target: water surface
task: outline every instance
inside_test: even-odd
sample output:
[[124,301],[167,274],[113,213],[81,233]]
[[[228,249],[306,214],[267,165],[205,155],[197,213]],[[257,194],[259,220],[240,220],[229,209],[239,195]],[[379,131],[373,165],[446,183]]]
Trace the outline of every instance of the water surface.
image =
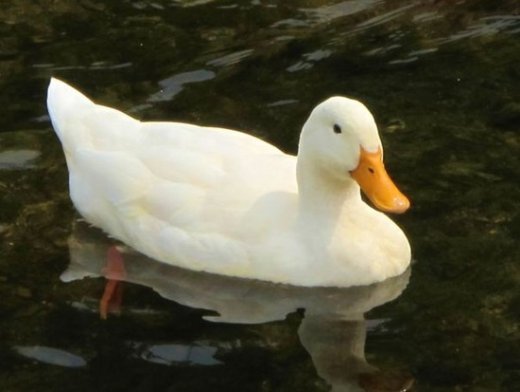
[[[412,387],[420,391],[515,391],[520,389],[519,359],[519,234],[520,78],[520,18],[516,1],[300,1],[118,1],[43,1],[7,1],[0,11],[0,168],[0,390],[7,391],[101,390],[254,391],[400,390]],[[64,282],[59,277],[75,265],[69,245],[78,221],[68,197],[67,174],[61,148],[52,132],[45,106],[45,89],[51,76],[61,77],[101,103],[114,106],[145,120],[180,120],[245,130],[295,154],[299,131],[312,106],[334,93],[361,99],[371,109],[380,127],[389,171],[414,205],[408,214],[395,218],[408,234],[416,261],[409,276],[391,290],[379,289],[327,295],[342,295],[332,310],[318,301],[315,307],[305,294],[238,286],[226,298],[228,307],[202,290],[173,296],[141,276],[124,284],[120,314],[99,318],[99,300],[106,286],[102,256],[95,270],[81,267]],[[195,288],[209,284],[184,278]],[[267,313],[266,306],[275,303],[281,307]],[[315,308],[329,309],[328,315],[316,314]]]

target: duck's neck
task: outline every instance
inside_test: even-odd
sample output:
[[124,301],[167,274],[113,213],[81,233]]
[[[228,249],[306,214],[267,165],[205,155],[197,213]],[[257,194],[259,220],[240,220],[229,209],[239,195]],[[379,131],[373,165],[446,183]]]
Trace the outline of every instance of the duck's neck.
[[346,172],[344,177],[338,177],[317,166],[317,165],[305,156],[299,156],[297,164],[297,174],[299,201],[299,219],[307,224],[309,219],[315,224],[331,226],[336,224],[340,218],[345,207],[354,206],[361,200],[360,193],[360,189],[357,183]]

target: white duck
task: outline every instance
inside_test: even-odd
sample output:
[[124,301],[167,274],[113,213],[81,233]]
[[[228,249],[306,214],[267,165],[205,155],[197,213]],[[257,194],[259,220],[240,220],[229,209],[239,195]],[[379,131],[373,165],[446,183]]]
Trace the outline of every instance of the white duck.
[[70,195],[75,206],[87,221],[150,257],[172,265],[219,274],[306,286],[346,286],[370,284],[403,273],[411,261],[409,242],[401,229],[384,214],[373,209],[361,199],[360,186],[377,208],[389,212],[403,212],[410,206],[407,198],[399,192],[385,171],[382,161],[382,146],[373,117],[364,105],[357,101],[342,97],[331,97],[313,109],[301,133],[298,156],[287,155],[275,147],[254,137],[237,131],[172,122],[140,122],[114,109],[96,104],[62,81],[52,78],[48,91],[47,105],[54,128],[63,146],[69,172]]

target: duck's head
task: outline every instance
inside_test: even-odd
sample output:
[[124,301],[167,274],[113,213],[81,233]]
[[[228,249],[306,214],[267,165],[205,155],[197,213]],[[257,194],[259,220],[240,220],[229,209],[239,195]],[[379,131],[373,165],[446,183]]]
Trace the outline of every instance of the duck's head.
[[332,178],[340,183],[355,180],[376,208],[386,212],[401,213],[407,210],[410,205],[409,199],[400,192],[387,173],[383,163],[383,148],[373,116],[361,102],[343,97],[331,97],[317,106],[312,112],[304,126],[300,140],[299,155],[314,166],[318,168],[322,175]]

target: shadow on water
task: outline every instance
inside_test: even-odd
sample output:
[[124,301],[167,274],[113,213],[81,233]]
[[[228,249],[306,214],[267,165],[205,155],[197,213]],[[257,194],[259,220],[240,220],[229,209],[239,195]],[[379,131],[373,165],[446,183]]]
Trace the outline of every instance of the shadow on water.
[[[141,0],[116,2],[59,0],[11,1],[2,4],[0,23],[0,145],[0,389],[5,391],[62,390],[73,384],[76,390],[162,390],[319,391],[357,379],[365,390],[395,390],[400,381],[415,380],[415,389],[423,391],[515,391],[519,389],[519,272],[520,202],[519,177],[520,79],[520,19],[517,1],[326,1],[322,0],[260,1]],[[385,161],[402,189],[412,197],[413,210],[398,219],[411,241],[416,262],[406,291],[392,302],[381,301],[359,310],[358,316],[322,321],[295,301],[286,304],[272,289],[262,291],[277,307],[276,318],[262,319],[263,306],[245,301],[257,297],[243,287],[238,293],[243,302],[230,295],[227,312],[255,310],[258,324],[213,323],[200,319],[209,313],[189,307],[219,310],[211,295],[205,289],[192,293],[192,303],[173,298],[185,307],[160,297],[147,287],[125,284],[122,316],[101,321],[96,309],[105,284],[101,279],[85,279],[64,285],[58,278],[69,262],[68,239],[74,214],[68,195],[66,167],[59,144],[51,130],[45,106],[45,90],[50,76],[58,76],[78,87],[99,102],[125,110],[142,119],[179,120],[244,129],[294,154],[301,125],[315,103],[334,93],[364,100],[377,119],[385,147]],[[367,379],[351,376],[371,367],[382,369]],[[348,304],[376,299],[366,293]]]

